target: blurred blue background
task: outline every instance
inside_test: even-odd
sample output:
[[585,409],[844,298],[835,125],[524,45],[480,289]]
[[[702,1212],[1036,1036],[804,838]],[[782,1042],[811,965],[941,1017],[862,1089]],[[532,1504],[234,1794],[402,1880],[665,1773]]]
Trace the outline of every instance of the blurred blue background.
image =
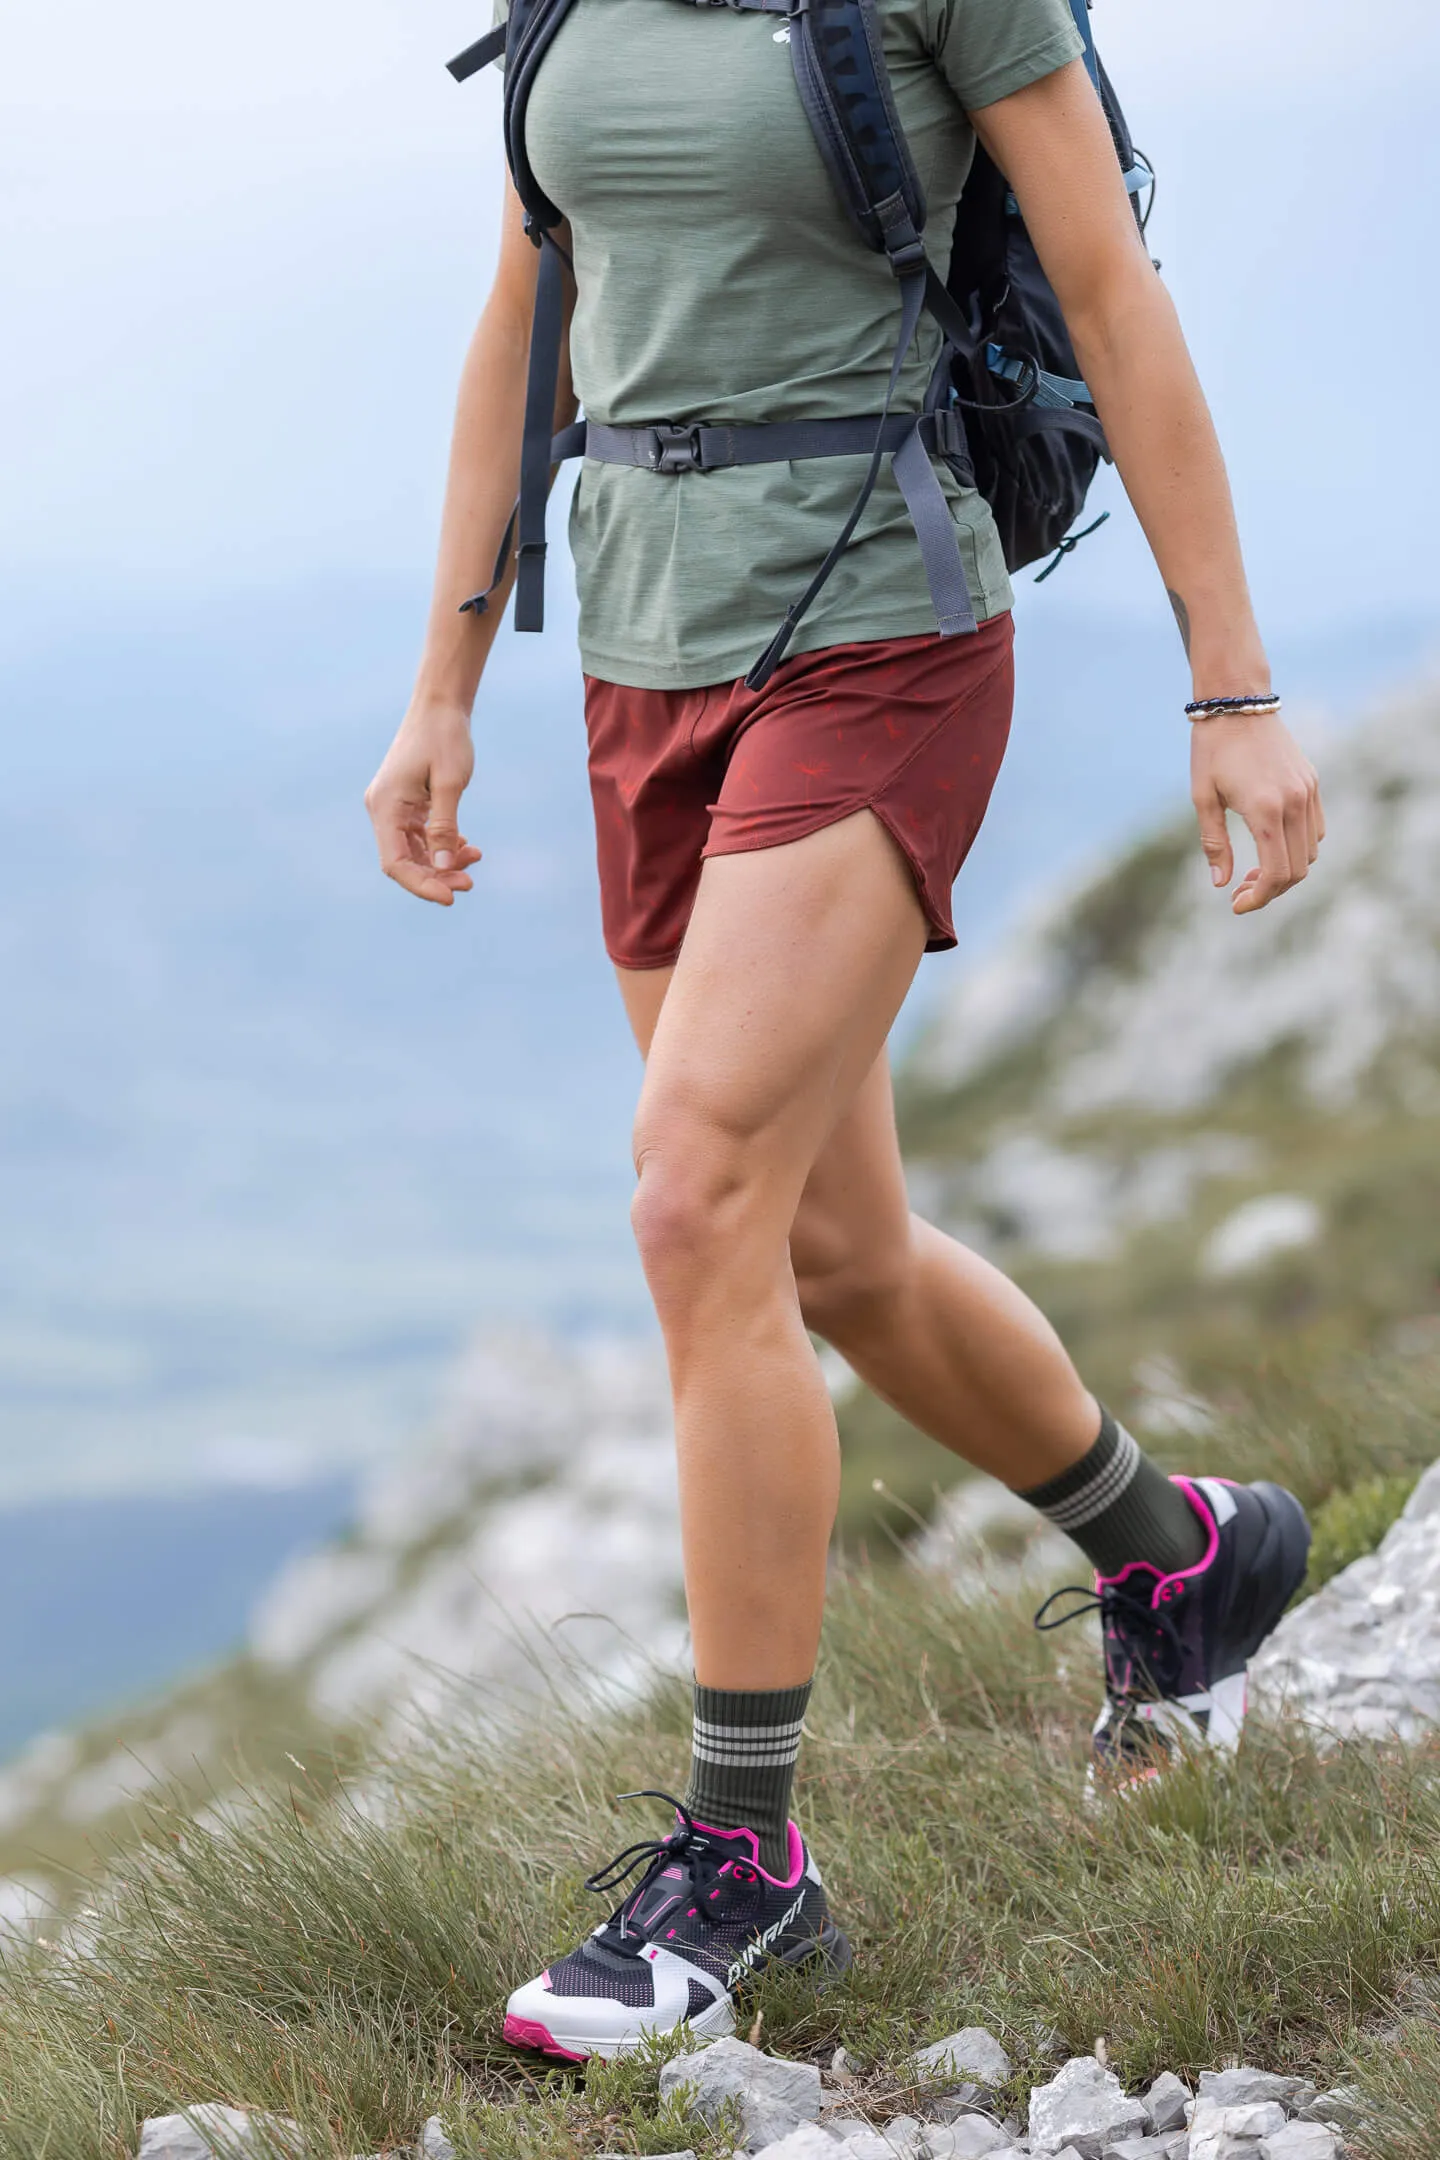
[[[183,1642],[131,1662],[132,1678],[220,1646],[280,1549],[338,1518],[352,1470],[426,1427],[457,1346],[480,1319],[531,1318],[566,1331],[643,1325],[644,1295],[627,1237],[628,1115],[638,1073],[599,944],[575,657],[563,605],[546,640],[504,638],[481,696],[469,831],[487,851],[474,896],[448,914],[422,908],[379,879],[359,798],[404,706],[423,616],[455,376],[493,259],[501,178],[496,83],[454,87],[441,63],[485,25],[461,0],[320,0],[208,18],[169,0],[74,4],[6,19],[0,89],[3,483],[0,504],[0,1508],[0,1543],[72,1589],[68,1624],[93,1641],[101,1569],[84,1537],[98,1495],[142,1501],[170,1550],[248,1552]],[[1434,519],[1440,452],[1422,402],[1433,342],[1440,17],[1420,0],[1381,0],[1360,18],[1334,0],[1216,0],[1203,10],[1099,0],[1095,31],[1161,184],[1152,231],[1220,422],[1277,679],[1316,733],[1435,651]],[[1040,888],[1184,796],[1183,670],[1167,605],[1112,478],[1112,522],[1040,592],[1022,591],[1020,695],[1012,758],[958,899],[964,943],[974,953]],[[58,1713],[104,1698],[99,1674],[51,1692]],[[147,1626],[142,1537],[120,1605]],[[921,1008],[954,959],[927,962],[914,1004]]]

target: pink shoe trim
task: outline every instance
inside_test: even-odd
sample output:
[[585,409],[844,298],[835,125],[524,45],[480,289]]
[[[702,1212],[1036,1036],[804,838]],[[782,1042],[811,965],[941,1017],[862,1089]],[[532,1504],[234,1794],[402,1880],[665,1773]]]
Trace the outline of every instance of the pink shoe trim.
[[503,2040],[512,2045],[536,2049],[560,2059],[577,2063],[585,2062],[588,2058],[560,2045],[546,2027],[538,2021],[507,2014],[504,2021]]
[[1219,1527],[1213,1512],[1198,1486],[1186,1476],[1176,1475],[1170,1481],[1179,1487],[1200,1519],[1207,1532],[1207,1548],[1201,1560],[1188,1569],[1166,1575],[1152,1563],[1140,1561],[1130,1563],[1116,1575],[1109,1577],[1096,1575],[1097,1588],[1120,1585],[1137,1573],[1149,1574],[1154,1579],[1155,1589],[1152,1598],[1152,1609],[1168,1601],[1164,1593],[1167,1585],[1192,1579],[1205,1573],[1213,1563],[1219,1548]]
[[717,1839],[740,1839],[746,1842],[748,1862],[762,1878],[782,1888],[792,1888],[798,1883],[803,1872],[805,1856],[803,1839],[793,1818],[788,1823],[789,1874],[778,1878],[759,1864],[759,1839],[757,1833],[747,1828],[725,1829],[696,1820],[696,1828]]

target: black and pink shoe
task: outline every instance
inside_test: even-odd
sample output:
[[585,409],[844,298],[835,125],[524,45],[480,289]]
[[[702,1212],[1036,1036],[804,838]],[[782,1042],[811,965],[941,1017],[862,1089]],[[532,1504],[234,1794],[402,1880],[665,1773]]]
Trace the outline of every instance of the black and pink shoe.
[[[1052,1629],[1093,1610],[1102,1616],[1107,1698],[1094,1727],[1092,1776],[1104,1788],[1126,1787],[1159,1776],[1178,1755],[1196,1747],[1235,1751],[1247,1711],[1247,1663],[1280,1620],[1306,1573],[1311,1534],[1305,1512],[1293,1495],[1271,1482],[1241,1486],[1219,1478],[1174,1478],[1208,1532],[1207,1551],[1194,1568],[1168,1576],[1150,1563],[1134,1563],[1112,1578],[1097,1577],[1094,1592],[1062,1589],[1036,1613],[1036,1626]],[[1047,1617],[1057,1598],[1080,1598],[1057,1618]]]
[[746,1980],[770,1965],[816,1965],[818,1980],[830,1979],[851,1965],[851,1946],[830,1916],[820,1873],[794,1821],[789,1824],[789,1871],[782,1880],[759,1866],[759,1838],[749,1829],[721,1830],[697,1822],[671,1794],[651,1793],[621,1796],[666,1798],[676,1808],[677,1828],[665,1837],[632,1845],[585,1882],[593,1892],[611,1891],[643,1865],[640,1883],[621,1906],[576,1949],[510,1995],[504,2025],[505,2040],[568,2061],[613,2057],[639,2045],[647,2033],[669,2031],[686,2022],[697,2036],[720,2037],[735,2030],[734,1995]]

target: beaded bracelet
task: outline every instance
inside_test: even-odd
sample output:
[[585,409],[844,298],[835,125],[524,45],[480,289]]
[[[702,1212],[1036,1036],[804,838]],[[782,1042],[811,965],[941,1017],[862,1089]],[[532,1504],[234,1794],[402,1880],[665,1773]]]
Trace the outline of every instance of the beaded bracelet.
[[1267,693],[1238,696],[1204,698],[1191,701],[1185,707],[1185,713],[1190,720],[1205,719],[1221,715],[1270,713],[1278,710],[1282,702],[1278,694]]

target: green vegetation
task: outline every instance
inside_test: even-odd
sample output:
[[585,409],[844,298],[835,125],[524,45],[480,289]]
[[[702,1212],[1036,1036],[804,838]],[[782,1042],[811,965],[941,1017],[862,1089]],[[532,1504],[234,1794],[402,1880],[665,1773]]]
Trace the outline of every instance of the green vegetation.
[[1313,1540],[1304,1595],[1312,1593],[1358,1559],[1374,1551],[1401,1514],[1418,1480],[1413,1475],[1369,1477],[1350,1489],[1333,1493],[1317,1510],[1313,1520]]
[[[1127,2081],[1241,2057],[1333,2079],[1357,2073],[1402,2126],[1374,2160],[1420,2160],[1434,2127],[1421,2101],[1436,2053],[1416,1992],[1440,1987],[1440,1749],[1347,1748],[1327,1757],[1295,1730],[1257,1730],[1235,1766],[1191,1766],[1137,1801],[1091,1813],[1080,1802],[1085,1740],[1098,1682],[1094,1642],[1035,1635],[1026,1611],[997,1600],[972,1605],[912,1569],[851,1567],[836,1582],[799,1803],[859,1955],[853,1976],[817,1999],[790,1975],[756,1989],[767,2043],[823,2062],[842,2041],[864,2080],[860,2099],[882,2117],[914,2104],[903,2066],[912,2047],[967,2022],[999,2031],[1020,2066],[1016,2092],[1102,2035]],[[610,1797],[639,1783],[677,1786],[684,1773],[687,1701],[680,1683],[661,1678],[644,1705],[602,1716],[561,1690],[537,1727],[496,1698],[464,1733],[436,1733],[341,1798],[309,1775],[197,1825],[187,1796],[151,1811],[110,1886],[69,1939],[15,1954],[0,1973],[0,2160],[120,2160],[144,2115],[208,2098],[281,2111],[304,2125],[309,2153],[330,2160],[400,2142],[437,2108],[462,2154],[496,2160],[570,2160],[599,2151],[721,2153],[726,2142],[657,2109],[656,2059],[582,2072],[546,2069],[496,2044],[503,1995],[597,1918],[580,1876],[641,1829],[641,1809]],[[1378,2037],[1407,2019],[1400,2047]],[[1351,1497],[1350,1521],[1378,1503]]]

